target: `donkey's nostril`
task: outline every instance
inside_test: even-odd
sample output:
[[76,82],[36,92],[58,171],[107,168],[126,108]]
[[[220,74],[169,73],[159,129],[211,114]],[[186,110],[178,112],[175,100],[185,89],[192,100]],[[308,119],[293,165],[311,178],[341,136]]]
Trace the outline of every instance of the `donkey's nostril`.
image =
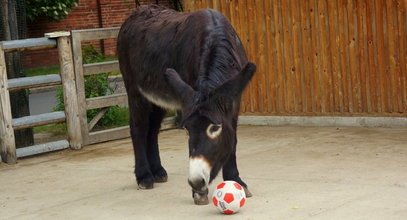
[[198,191],[202,191],[206,190],[206,183],[204,179],[198,179],[192,180],[188,179],[188,182],[191,187],[195,190]]

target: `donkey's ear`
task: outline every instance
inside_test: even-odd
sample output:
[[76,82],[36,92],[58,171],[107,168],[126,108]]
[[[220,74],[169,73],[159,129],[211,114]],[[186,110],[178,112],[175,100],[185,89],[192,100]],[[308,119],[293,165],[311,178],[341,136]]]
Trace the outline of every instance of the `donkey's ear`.
[[186,104],[190,102],[194,93],[194,91],[191,86],[187,84],[181,79],[179,75],[174,69],[168,68],[167,70],[166,68],[165,76],[168,82],[177,94],[181,98],[183,103]]
[[239,74],[230,80],[225,83],[214,91],[215,94],[220,94],[228,96],[234,96],[242,93],[244,89],[251,79],[254,74],[256,70],[256,66],[253,62],[248,62],[247,64]]

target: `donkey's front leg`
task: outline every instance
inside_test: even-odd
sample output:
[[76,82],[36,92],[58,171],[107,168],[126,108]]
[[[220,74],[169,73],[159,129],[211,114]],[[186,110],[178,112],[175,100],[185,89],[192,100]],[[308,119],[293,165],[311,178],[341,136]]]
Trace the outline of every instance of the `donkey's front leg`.
[[[236,157],[236,144],[235,144],[234,148],[231,154],[228,159],[224,165],[222,170],[223,178],[225,181],[228,180],[232,180],[237,182],[244,187],[246,197],[250,197],[253,195],[252,194],[248,189],[247,184],[241,180],[237,166]],[[236,139],[235,142],[235,143],[237,143]]]

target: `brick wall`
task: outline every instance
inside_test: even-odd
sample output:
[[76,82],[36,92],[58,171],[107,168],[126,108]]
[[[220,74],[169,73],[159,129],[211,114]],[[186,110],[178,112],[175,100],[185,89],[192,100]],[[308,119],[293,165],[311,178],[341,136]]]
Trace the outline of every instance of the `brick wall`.
[[[74,8],[68,16],[64,20],[57,22],[52,22],[44,17],[39,18],[34,22],[28,22],[28,38],[43,37],[45,33],[57,31],[68,31],[78,29],[85,29],[105,27],[119,27],[122,23],[132,12],[136,7],[135,0],[80,0],[78,6]],[[26,52],[23,58],[23,62],[24,68],[31,68],[58,65],[57,49],[50,49],[50,50],[46,50]],[[91,42],[95,47],[100,49],[108,56],[114,56],[116,50],[115,46],[116,42],[112,39],[107,40]],[[154,3],[156,3],[156,0],[142,0],[139,2],[143,5]],[[168,1],[166,0],[160,0],[157,2],[161,5],[169,6]]]

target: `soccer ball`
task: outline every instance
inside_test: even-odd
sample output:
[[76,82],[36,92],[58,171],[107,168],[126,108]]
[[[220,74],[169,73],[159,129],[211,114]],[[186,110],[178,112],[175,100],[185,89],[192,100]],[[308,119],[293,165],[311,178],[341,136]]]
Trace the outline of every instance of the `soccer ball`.
[[246,200],[246,196],[243,187],[238,183],[234,181],[224,181],[217,185],[217,186],[213,194],[212,199],[213,203],[218,209],[221,213],[228,214],[233,214],[237,212],[244,205]]

